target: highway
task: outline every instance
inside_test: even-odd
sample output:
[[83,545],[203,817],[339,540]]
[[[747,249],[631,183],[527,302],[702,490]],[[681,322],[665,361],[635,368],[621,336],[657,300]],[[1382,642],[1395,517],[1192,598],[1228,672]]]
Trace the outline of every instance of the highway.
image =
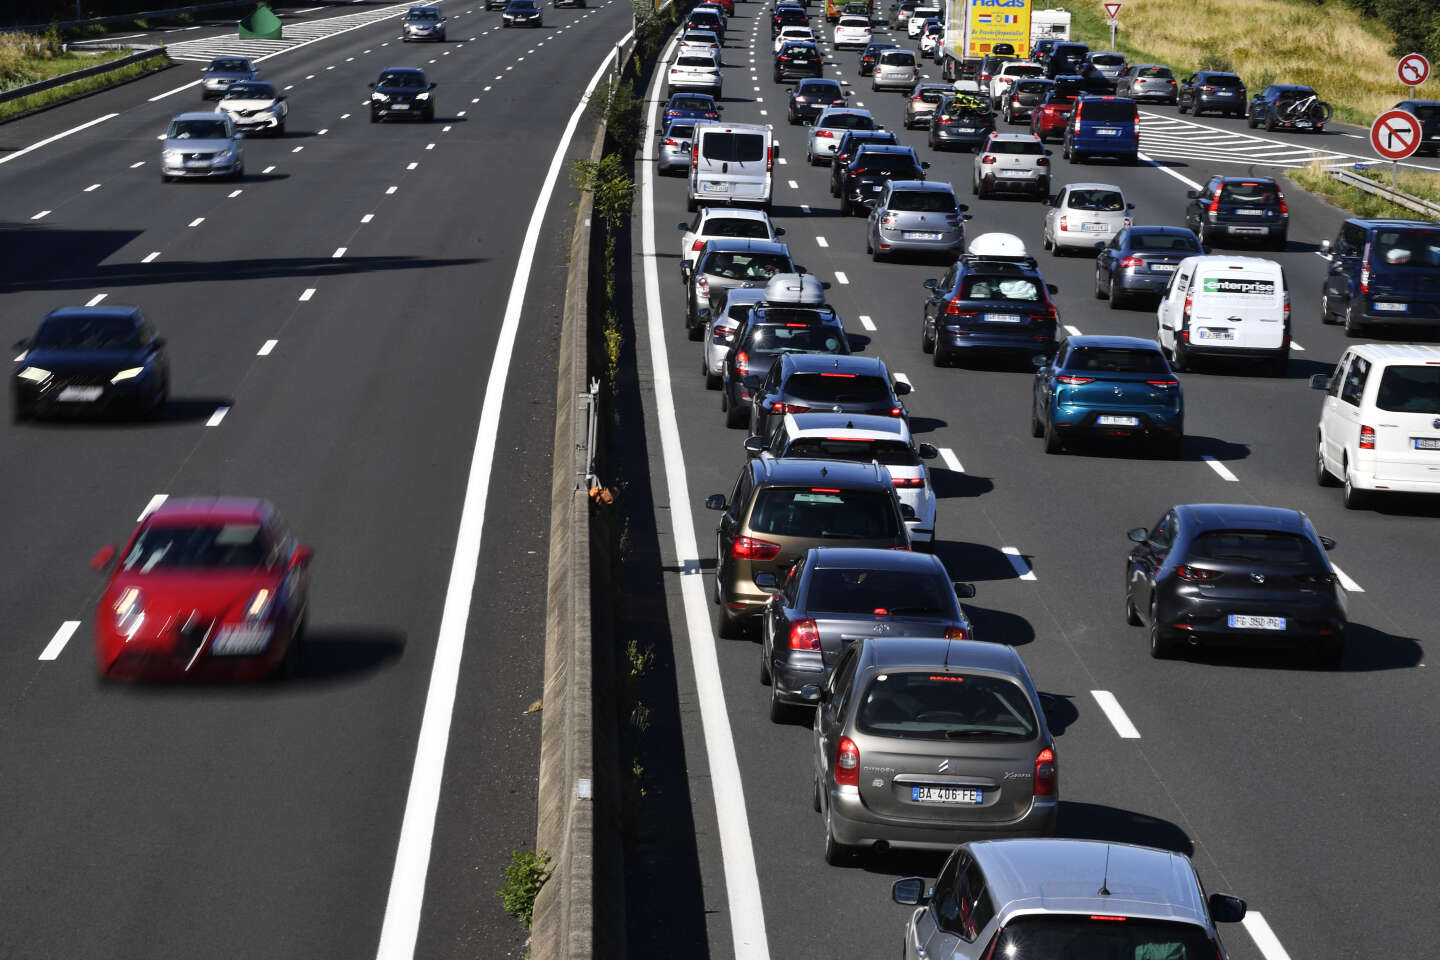
[[[0,127],[0,310],[7,344],[31,334],[47,310],[76,303],[140,304],[169,342],[173,400],[156,422],[43,422],[0,427],[0,472],[9,555],[0,592],[0,850],[0,956],[33,958],[286,957],[309,959],[518,956],[526,934],[495,897],[510,850],[534,845],[539,716],[526,710],[541,694],[555,356],[564,285],[551,280],[566,254],[573,215],[562,155],[587,155],[594,123],[577,108],[590,77],[632,24],[629,8],[612,0],[579,11],[546,9],[543,30],[499,30],[499,13],[449,3],[450,43],[402,45],[394,19],[356,29],[265,60],[263,74],[290,95],[289,135],[245,140],[247,176],[239,182],[161,184],[158,137],[174,113],[202,108],[193,63]],[[92,613],[104,581],[86,565],[100,545],[123,540],[156,497],[212,493],[263,496],[276,502],[302,540],[313,547],[309,640],[295,681],[240,688],[110,686],[98,682],[91,652]],[[421,66],[439,83],[434,124],[368,123],[366,83],[389,65]],[[560,185],[537,221],[533,262],[520,251],[554,156]]]
[[[1346,512],[1336,491],[1317,488],[1311,470],[1319,399],[1307,379],[1330,371],[1347,342],[1340,328],[1320,325],[1321,240],[1333,237],[1344,215],[1292,188],[1290,246],[1279,255],[1292,293],[1295,345],[1287,377],[1273,380],[1240,365],[1184,374],[1187,436],[1180,460],[1146,459],[1098,448],[1049,457],[1027,430],[1032,376],[1026,367],[934,367],[920,348],[921,282],[944,273],[941,263],[872,263],[864,251],[864,219],[841,219],[823,168],[805,165],[804,128],[785,125],[784,87],[772,82],[767,7],[746,2],[731,21],[725,54],[726,122],[771,122],[782,149],[775,170],[774,216],[796,261],[827,283],[829,300],[874,353],[915,386],[905,399],[917,437],[942,448],[931,472],[939,497],[937,550],[955,578],[976,582],[978,597],[965,605],[981,639],[1016,644],[1042,690],[1067,703],[1056,714],[1064,835],[1154,844],[1191,855],[1207,887],[1249,899],[1248,920],[1220,931],[1234,960],[1426,956],[1440,932],[1429,892],[1440,882],[1430,798],[1440,786],[1428,730],[1438,687],[1424,661],[1432,639],[1438,505],[1415,497],[1387,501],[1374,511]],[[889,901],[894,877],[938,870],[937,857],[888,855],[859,869],[824,864],[822,819],[811,810],[812,740],[807,723],[779,727],[769,722],[757,640],[718,640],[711,601],[716,515],[703,510],[707,494],[730,491],[743,457],[742,432],[725,430],[717,392],[707,391],[699,372],[699,346],[685,337],[675,224],[686,219],[684,179],[656,176],[647,136],[633,278],[642,381],[654,380],[656,408],[647,435],[696,829],[710,954],[717,957],[889,957],[899,951],[907,910]],[[1152,525],[1173,503],[1236,502],[1298,507],[1339,544],[1331,556],[1349,593],[1351,626],[1342,667],[1318,670],[1284,655],[1210,655],[1170,662],[1151,660],[1143,629],[1126,625],[1122,609],[1126,529]],[[1142,148],[1156,159],[1135,168],[1101,162],[1075,169],[1054,148],[1055,182],[1098,181],[1121,185],[1139,223],[1181,224],[1186,190],[1216,173],[1273,174],[1300,149],[1369,155],[1366,143],[1342,136],[1265,135],[1287,149],[1269,150],[1238,121],[1180,118],[1171,107],[1145,107]],[[853,105],[869,108],[970,204],[969,238],[997,229],[1021,235],[1054,285],[1065,331],[1154,336],[1153,309],[1113,310],[1093,296],[1094,260],[1041,253],[1042,205],[1031,200],[970,197],[971,154],[931,154],[922,131],[903,130],[900,95],[873,92],[850,51],[829,54],[825,75],[850,81]]]

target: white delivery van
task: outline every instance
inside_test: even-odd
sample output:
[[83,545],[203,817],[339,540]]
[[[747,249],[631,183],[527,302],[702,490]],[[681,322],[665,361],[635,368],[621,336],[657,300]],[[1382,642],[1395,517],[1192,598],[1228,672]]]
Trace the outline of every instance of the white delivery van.
[[1176,370],[1184,370],[1200,357],[1266,360],[1272,376],[1285,376],[1290,351],[1290,299],[1283,269],[1278,263],[1262,258],[1222,256],[1196,256],[1181,260],[1157,309],[1157,339]]
[[1400,344],[1357,344],[1347,349],[1331,375],[1319,374],[1311,378],[1312,387],[1326,391],[1317,432],[1315,478],[1321,486],[1344,485],[1344,506],[1353,509],[1365,506],[1377,492],[1440,493],[1440,345]]
[[694,127],[687,209],[693,212],[703,205],[741,204],[756,205],[769,211],[773,194],[772,174],[777,148],[770,127],[759,124],[736,124],[717,122],[701,122]]

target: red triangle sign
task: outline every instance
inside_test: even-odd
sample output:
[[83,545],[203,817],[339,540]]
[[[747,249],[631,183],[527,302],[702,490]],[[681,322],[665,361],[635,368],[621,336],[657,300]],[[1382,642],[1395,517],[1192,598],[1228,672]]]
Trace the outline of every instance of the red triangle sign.
[[1122,6],[1121,2],[1106,2],[1103,4],[1109,19],[1113,20],[1117,18]]

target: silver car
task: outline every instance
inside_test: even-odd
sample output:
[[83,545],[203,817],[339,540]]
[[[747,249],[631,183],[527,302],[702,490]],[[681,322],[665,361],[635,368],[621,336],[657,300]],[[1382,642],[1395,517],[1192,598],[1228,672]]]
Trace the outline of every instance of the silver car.
[[202,99],[218,99],[230,84],[238,81],[258,79],[260,73],[259,69],[249,58],[237,57],[216,57],[202,71]]
[[1082,251],[1092,253],[1109,241],[1122,229],[1132,225],[1130,214],[1135,205],[1127,202],[1121,188],[1111,184],[1081,182],[1065,185],[1053,199],[1045,217],[1043,232],[1043,246],[1058,256],[1068,251]]
[[811,124],[806,149],[806,161],[811,164],[829,164],[841,139],[847,130],[884,130],[883,126],[877,123],[870,111],[863,108],[833,105],[824,108]]
[[264,132],[279,136],[285,133],[288,110],[287,96],[277,92],[271,83],[261,81],[242,81],[229,85],[215,111],[228,115],[238,130],[249,132]]
[[681,261],[681,275],[687,294],[685,321],[692,340],[700,339],[709,316],[720,304],[728,288],[750,285],[762,287],[775,274],[800,272],[794,265],[787,246],[781,242],[724,237],[707,240],[694,264],[688,261]]
[[446,38],[446,19],[439,8],[434,6],[416,6],[410,8],[401,22],[402,40],[408,42],[415,40],[426,40],[443,42]]
[[1010,192],[1031,194],[1041,201],[1048,199],[1051,182],[1050,152],[1035,134],[1005,133],[992,133],[981,146],[972,166],[972,194],[984,198],[996,193]]
[[854,640],[823,685],[806,685],[801,696],[818,705],[814,725],[815,763],[814,806],[825,818],[825,860],[833,865],[851,862],[862,849],[892,848],[946,850],[965,840],[1010,836],[1048,836],[1053,832],[1059,800],[1055,744],[1046,724],[1039,695],[1019,654],[1010,645],[938,638],[879,637]]
[[945,256],[947,265],[964,252],[964,214],[968,206],[957,203],[953,188],[948,183],[912,180],[888,181],[878,201],[870,209],[865,246],[875,262],[903,252]]
[[238,142],[244,138],[227,114],[203,112],[181,113],[173,119],[166,133],[159,138],[163,141],[161,164],[162,179],[223,177],[237,179],[243,176],[244,168],[243,150]]
[[1178,101],[1178,85],[1169,66],[1154,64],[1132,64],[1125,67],[1117,79],[1116,95],[1142,102],[1148,101],[1176,105]]
[[895,901],[914,908],[904,931],[903,959],[978,960],[982,957],[1065,958],[1168,958],[1226,958],[1215,924],[1242,921],[1248,908],[1244,900],[1221,893],[1206,895],[1190,860],[1182,854],[1157,848],[1082,839],[985,840],[961,845],[948,858],[932,888],[920,876],[896,880],[891,891]]
[[692,119],[674,120],[666,127],[659,144],[657,155],[657,170],[661,173],[687,170],[691,163],[692,138],[696,121]]
[[726,290],[724,303],[718,310],[712,311],[705,328],[702,356],[702,371],[707,389],[720,389],[725,360],[734,344],[737,329],[749,314],[756,304],[764,300],[765,289],[763,285],[741,287],[733,287]]
[[902,49],[889,49],[881,52],[877,60],[872,76],[872,89],[878,91],[884,89],[910,90],[921,78],[916,53]]
[[696,51],[677,55],[667,72],[666,87],[666,97],[678,91],[692,91],[712,94],[717,100],[723,99],[723,81],[719,59],[715,54]]

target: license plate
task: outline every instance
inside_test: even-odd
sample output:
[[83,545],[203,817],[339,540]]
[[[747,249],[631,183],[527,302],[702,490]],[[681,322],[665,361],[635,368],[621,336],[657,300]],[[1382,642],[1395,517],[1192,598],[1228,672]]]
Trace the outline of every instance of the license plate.
[[1168,273],[1173,273],[1176,268],[1176,264],[1166,263],[1153,263],[1149,265],[1149,269],[1155,272]]
[[702,191],[714,193],[728,192],[729,185],[725,183],[701,183]]
[[1096,135],[1107,136],[1118,136],[1121,132],[1117,129],[1100,129],[1096,130]]
[[1012,178],[1020,178],[1032,176],[1032,171],[1023,169],[1008,169],[1000,171],[1002,176]]
[[1129,416],[1102,415],[1098,417],[1098,425],[1107,426],[1139,426],[1139,417]]
[[1235,234],[1243,234],[1247,235],[1256,234],[1260,234],[1266,232],[1266,228],[1255,226],[1230,226],[1228,229],[1229,232]]
[[212,643],[211,652],[215,654],[244,655],[263,651],[269,640],[273,628],[261,625],[247,626],[222,628]]
[[1227,90],[1221,90],[1216,92],[1216,96],[1226,97],[1230,97],[1235,95],[1233,91]]
[[910,240],[937,240],[941,239],[941,234],[930,232],[916,232],[908,231],[903,233],[903,238]]
[[1104,232],[1109,229],[1108,225],[1103,223],[1082,223],[1082,231],[1093,232]]
[[1414,449],[1421,450],[1440,450],[1440,438],[1419,438],[1417,437],[1412,439]]
[[992,313],[987,313],[983,316],[987,322],[996,323],[1010,323],[1017,324],[1022,322],[1022,318],[1016,314]]
[[1248,216],[1264,216],[1266,211],[1259,209],[1237,209],[1233,212],[1237,215]]
[[807,59],[793,59],[793,64],[798,66],[801,65],[808,65],[810,61]]
[[983,802],[983,789],[974,787],[936,786],[911,786],[911,798],[913,802],[928,803],[950,803],[979,804]]
[[103,393],[103,386],[69,386],[61,389],[58,395],[58,400],[68,402],[92,402],[100,398]]
[[1259,616],[1253,615],[1239,615],[1233,614],[1228,616],[1228,625],[1232,628],[1270,630],[1282,631],[1286,629],[1286,619],[1282,617]]
[[1197,331],[1198,339],[1204,340],[1229,341],[1234,339],[1234,331],[1227,328],[1201,328]]
[[883,185],[877,184],[869,186],[870,191],[879,191],[883,189]]
[[956,130],[957,132],[966,133],[972,133],[976,132],[976,128],[972,127],[957,127]]
[[186,161],[184,165],[188,168],[207,169],[211,166],[211,162],[207,160],[194,160],[190,161]]
[[406,103],[396,103],[391,105],[390,110],[406,110],[410,109],[410,104]]
[[1408,304],[1402,303],[1378,302],[1374,304],[1375,311],[1392,312],[1403,312],[1408,308]]

